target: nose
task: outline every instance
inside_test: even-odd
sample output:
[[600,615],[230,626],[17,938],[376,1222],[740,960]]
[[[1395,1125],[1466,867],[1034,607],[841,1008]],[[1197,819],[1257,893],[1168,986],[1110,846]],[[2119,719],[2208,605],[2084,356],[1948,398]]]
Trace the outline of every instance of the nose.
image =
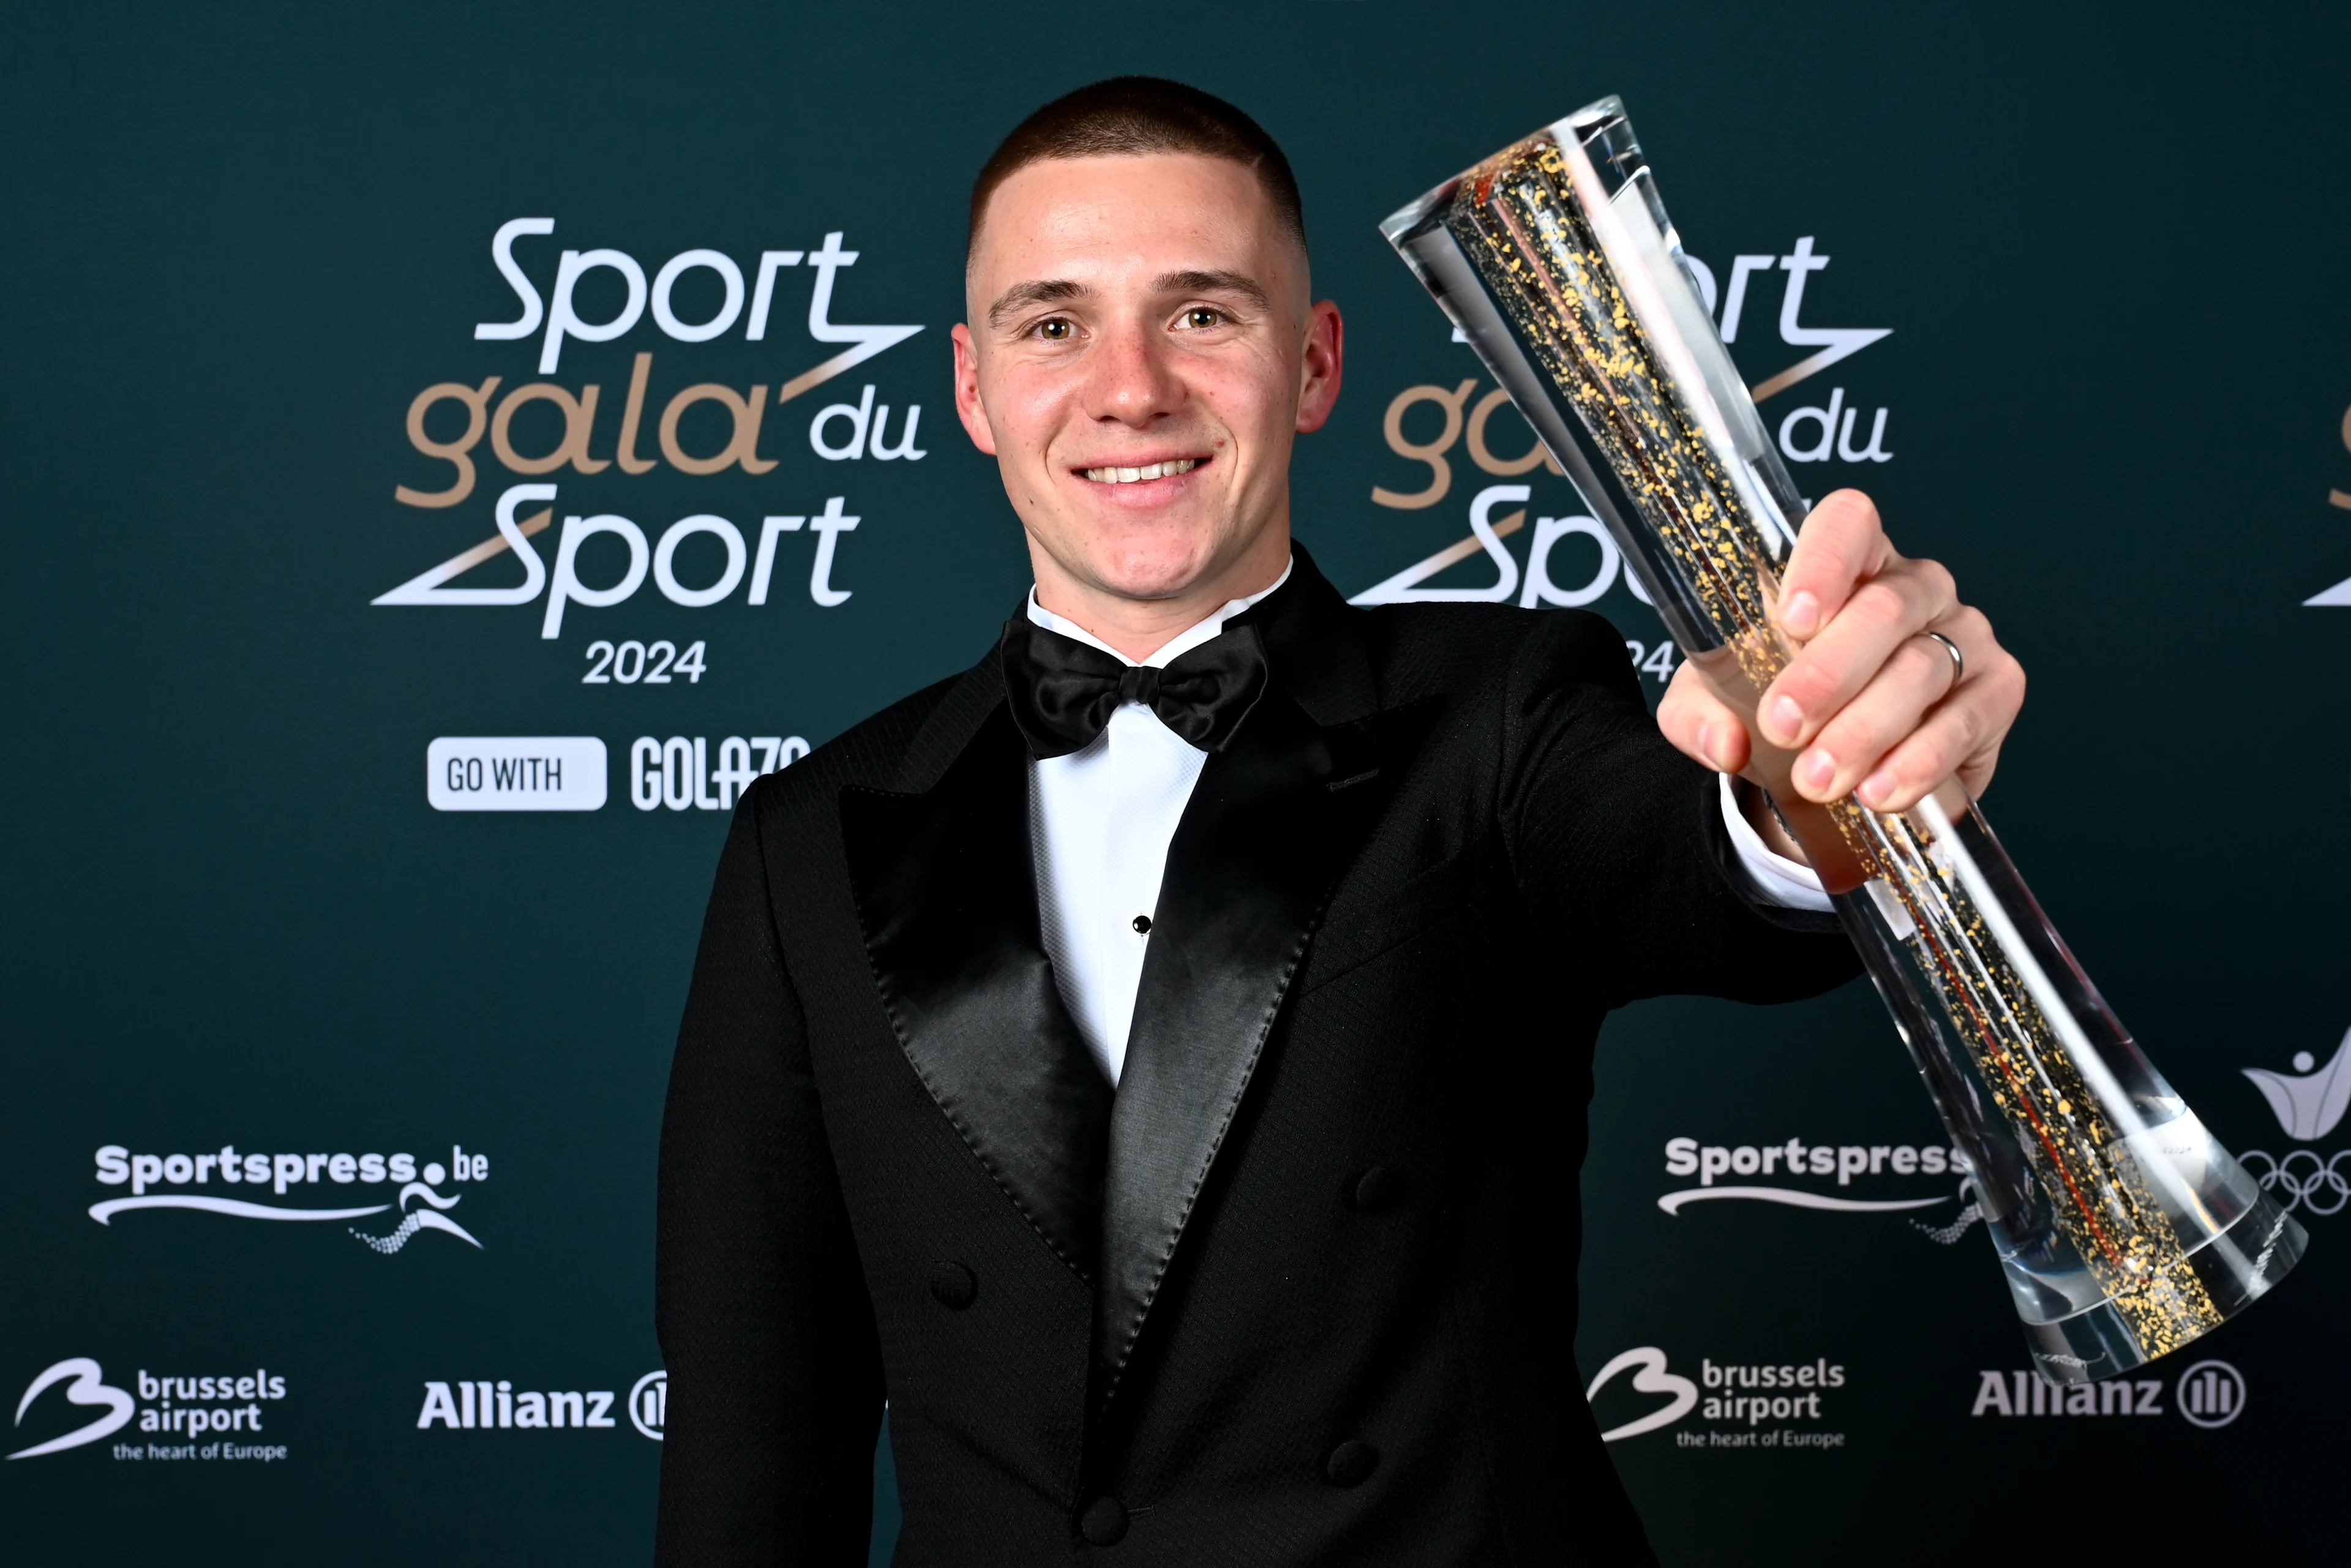
[[1090,359],[1085,411],[1093,419],[1142,429],[1179,407],[1186,391],[1170,361],[1170,349],[1152,322],[1128,319],[1104,329]]

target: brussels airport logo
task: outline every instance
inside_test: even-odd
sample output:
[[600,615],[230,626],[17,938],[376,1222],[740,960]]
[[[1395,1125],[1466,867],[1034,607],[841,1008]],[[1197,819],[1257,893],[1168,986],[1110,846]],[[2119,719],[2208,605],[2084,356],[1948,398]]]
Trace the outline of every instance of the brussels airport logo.
[[184,1375],[137,1369],[130,1389],[107,1384],[101,1364],[90,1357],[71,1357],[54,1363],[31,1379],[16,1406],[15,1426],[21,1432],[49,1431],[77,1417],[67,1406],[100,1410],[103,1414],[6,1455],[8,1460],[39,1458],[98,1443],[134,1427],[144,1441],[117,1442],[110,1447],[114,1459],[138,1462],[175,1460],[275,1462],[285,1459],[287,1451],[272,1423],[287,1394],[287,1379],[263,1367]]
[[[2310,1051],[2295,1052],[2290,1073],[2255,1067],[2241,1070],[2267,1103],[2286,1136],[2301,1144],[2315,1143],[2335,1131],[2351,1107],[2351,1031],[2347,1031],[2323,1068]],[[2289,1212],[2298,1208],[2312,1215],[2332,1216],[2351,1203],[2351,1147],[2326,1153],[2307,1147],[2292,1149],[2280,1156],[2252,1147],[2243,1150],[2239,1159]]]
[[1844,1447],[1844,1434],[1817,1427],[1836,1415],[1832,1406],[1847,1382],[1847,1368],[1824,1357],[1772,1364],[1719,1362],[1702,1356],[1696,1379],[1670,1369],[1667,1351],[1652,1345],[1624,1351],[1605,1364],[1587,1386],[1585,1398],[1598,1408],[1603,1389],[1627,1372],[1629,1394],[1651,1397],[1639,1406],[1620,1396],[1607,1402],[1612,1413],[1629,1406],[1634,1414],[1601,1433],[1603,1442],[1617,1442],[1673,1427],[1693,1416],[1711,1426],[1704,1431],[1677,1430],[1674,1437],[1677,1448],[1750,1449],[1774,1448],[1824,1450]]
[[[466,1194],[440,1188],[488,1180],[489,1156],[455,1145],[446,1163],[409,1154],[246,1153],[230,1145],[197,1155],[134,1153],[122,1145],[108,1145],[95,1151],[95,1178],[102,1186],[129,1186],[130,1195],[99,1201],[88,1209],[91,1219],[110,1228],[119,1216],[153,1210],[189,1211],[235,1219],[305,1223],[341,1223],[351,1238],[381,1255],[397,1254],[414,1238],[428,1232],[444,1235],[479,1250],[484,1244],[452,1215]],[[352,1203],[350,1198],[374,1196],[348,1189],[396,1186],[397,1193],[381,1201]],[[368,1229],[347,1222],[371,1220]]]
[[[619,1429],[614,1390],[524,1389],[513,1379],[427,1380],[414,1427],[421,1431],[585,1431]],[[664,1438],[667,1394],[665,1371],[656,1370],[636,1379],[621,1408],[632,1427],[642,1437],[659,1443]]]
[[[1912,1227],[1937,1242],[1950,1245],[1981,1217],[1966,1162],[1958,1149],[1941,1145],[1809,1144],[1800,1137],[1751,1145],[1707,1145],[1692,1137],[1676,1136],[1663,1145],[1667,1176],[1698,1178],[1696,1185],[1662,1193],[1656,1203],[1667,1215],[1678,1217],[1690,1206],[1718,1203],[1764,1204],[1844,1215],[1917,1213],[1954,1203],[1959,1206],[1947,1223],[1933,1226],[1913,1219]],[[1952,1183],[1957,1184],[1939,1195],[1881,1197],[1887,1181]]]
[[[428,486],[393,487],[400,505],[430,510],[458,507],[475,494],[484,438],[496,462],[513,475],[641,476],[665,466],[685,476],[767,475],[777,468],[789,438],[766,436],[767,415],[924,330],[920,325],[857,325],[832,319],[840,275],[861,259],[835,230],[817,248],[762,250],[749,268],[715,248],[680,250],[653,273],[630,253],[605,246],[537,257],[538,279],[516,248],[555,234],[552,217],[509,220],[493,236],[490,258],[516,298],[516,317],[474,327],[476,342],[537,340],[536,380],[507,387],[505,374],[429,384],[410,402],[405,424],[409,443],[434,476]],[[837,584],[842,538],[862,522],[839,494],[789,512],[775,507],[747,526],[712,512],[695,512],[650,534],[636,519],[589,507],[562,517],[549,563],[531,540],[555,525],[556,483],[519,483],[500,487],[490,536],[374,596],[376,606],[520,606],[544,599],[540,637],[559,638],[569,606],[604,610],[632,599],[650,576],[664,599],[684,611],[713,607],[741,590],[748,606],[765,606],[786,553],[806,538],[809,599],[821,610],[844,604],[854,591]],[[653,350],[637,351],[612,424],[601,382],[559,381],[567,343],[610,343],[637,330],[646,319],[672,343],[697,346],[740,331],[743,342],[764,345],[780,318],[790,278],[809,275],[805,329],[819,361],[774,383],[691,382],[665,394]],[[920,462],[920,405],[908,404],[898,417],[868,382],[854,397],[817,408],[805,431],[810,452],[824,464]],[[605,538],[625,549],[627,565],[611,580],[588,581],[582,547]],[[523,572],[519,584],[450,586],[479,567],[510,553]]]
[[[1517,440],[1496,427],[1509,394],[1473,377],[1404,388],[1387,404],[1382,428],[1387,449],[1406,465],[1401,487],[1374,484],[1370,499],[1379,507],[1400,510],[1434,508],[1454,493],[1458,456],[1502,483],[1480,486],[1468,503],[1468,535],[1355,595],[1352,602],[1514,601],[1522,607],[1586,605],[1600,600],[1619,581],[1645,604],[1648,596],[1601,523],[1583,514],[1535,517],[1523,567],[1501,540],[1528,527],[1528,503],[1541,506],[1532,483],[1508,483],[1541,470],[1561,478],[1564,472],[1513,413],[1509,420]],[[1826,398],[1792,407],[1772,401],[1893,334],[1890,328],[1806,325],[1806,285],[1833,260],[1816,249],[1817,235],[1797,237],[1786,254],[1736,255],[1725,286],[1704,260],[1688,257],[1692,277],[1726,344],[1753,343],[1771,280],[1781,281],[1776,327],[1780,343],[1808,353],[1751,386],[1751,395],[1800,486],[1815,465],[1831,463],[1872,465],[1891,462],[1888,408],[1868,408],[1843,384],[1832,384]],[[1488,587],[1426,588],[1424,582],[1483,552],[1496,577]],[[1554,549],[1580,539],[1589,543],[1570,552],[1581,566],[1554,565]]]

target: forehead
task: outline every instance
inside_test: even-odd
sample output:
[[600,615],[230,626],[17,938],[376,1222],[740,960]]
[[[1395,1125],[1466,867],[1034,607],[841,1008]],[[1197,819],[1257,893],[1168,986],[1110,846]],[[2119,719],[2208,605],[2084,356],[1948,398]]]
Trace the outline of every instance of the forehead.
[[1265,267],[1279,253],[1295,246],[1255,171],[1233,161],[1184,152],[1040,160],[1014,172],[989,197],[968,268],[975,287],[1040,277],[1068,277],[1141,267],[1155,273],[1186,268]]

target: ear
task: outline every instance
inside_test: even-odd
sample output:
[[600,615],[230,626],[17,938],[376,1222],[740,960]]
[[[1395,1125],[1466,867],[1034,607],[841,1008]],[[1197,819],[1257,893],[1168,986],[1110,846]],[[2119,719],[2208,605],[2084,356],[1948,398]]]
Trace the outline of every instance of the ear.
[[1339,394],[1343,373],[1343,324],[1336,304],[1326,299],[1311,306],[1301,363],[1301,384],[1296,430],[1307,434],[1320,429],[1329,417]]
[[977,350],[967,324],[958,323],[950,331],[955,354],[954,382],[956,406],[959,420],[976,446],[984,454],[997,455],[998,447],[982,402]]

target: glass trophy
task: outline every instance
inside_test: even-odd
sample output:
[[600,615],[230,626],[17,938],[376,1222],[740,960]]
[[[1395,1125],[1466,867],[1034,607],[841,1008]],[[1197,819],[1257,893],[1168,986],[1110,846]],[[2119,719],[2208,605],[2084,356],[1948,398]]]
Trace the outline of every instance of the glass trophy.
[[1794,756],[1765,746],[1751,720],[1759,695],[1792,657],[1774,614],[1778,579],[1806,511],[1719,336],[1619,99],[1604,98],[1441,184],[1384,222],[1383,231],[1510,396],[1615,541],[1686,655],[1745,709],[1774,808],[1823,879],[1965,1162],[2041,1375],[2065,1385],[2122,1374],[2198,1339],[2263,1294],[2299,1260],[2305,1233],[2248,1175],[2142,1054],[2049,923],[1974,804],[1955,781],[1901,814],[1873,813],[1850,799],[1820,807],[1787,787]]

